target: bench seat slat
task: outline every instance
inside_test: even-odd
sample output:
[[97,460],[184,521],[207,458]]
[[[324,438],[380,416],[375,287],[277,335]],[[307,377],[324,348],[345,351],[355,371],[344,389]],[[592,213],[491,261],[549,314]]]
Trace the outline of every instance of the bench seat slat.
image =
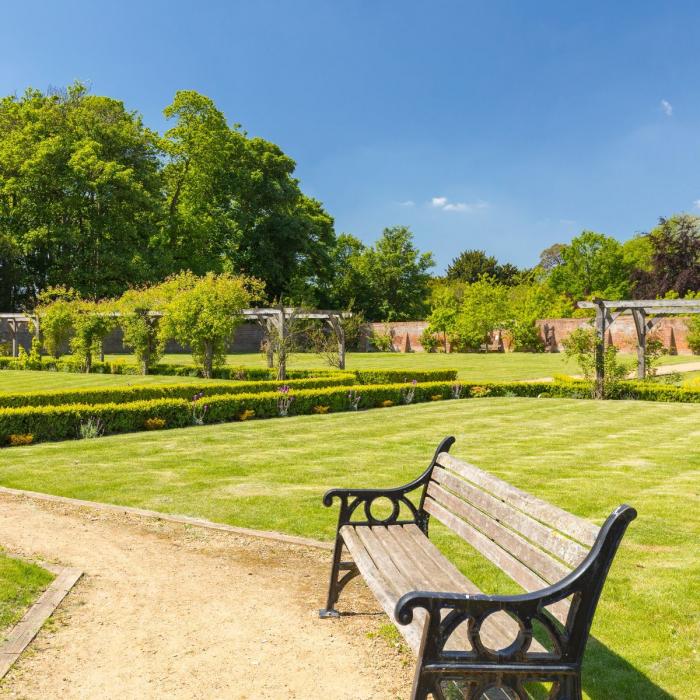
[[[363,576],[385,611],[392,620],[396,602],[404,593],[415,590],[426,590],[457,593],[480,593],[481,591],[449,562],[415,525],[399,526],[348,526],[341,528],[341,535]],[[493,648],[499,648],[513,639],[517,630],[517,625],[509,620],[492,620],[492,625],[482,630],[483,640]],[[416,654],[427,617],[423,614],[409,626],[397,626],[410,646]],[[447,648],[468,651],[470,647],[465,628],[459,627],[451,637]],[[542,652],[547,651],[533,640],[531,652]],[[381,595],[376,592],[379,587]]]
[[[424,507],[426,511],[446,525],[505,573],[526,591],[530,592],[540,590],[548,586],[547,582],[471,525],[455,515],[428,495],[425,501]],[[552,606],[551,612],[564,624],[568,613],[569,605],[567,601],[562,601]]]
[[[395,605],[400,596],[392,584],[377,566],[359,538],[354,527],[345,525],[341,530],[342,537],[356,564],[367,584],[377,599],[385,613],[393,620]],[[428,615],[422,610],[418,610],[411,625],[399,626],[399,630],[415,654],[421,645],[422,630]]]
[[446,452],[438,454],[437,463],[441,466],[456,473],[491,493],[512,506],[524,512],[589,547],[593,545],[599,531],[598,527],[551,504],[541,500],[474,466],[454,458]]
[[432,479],[471,503],[494,519],[500,521],[568,564],[571,568],[578,566],[587,555],[588,549],[576,542],[567,538],[505,502],[471,484],[441,467],[436,467],[432,474]]
[[427,492],[430,497],[459,517],[475,527],[496,544],[514,556],[540,577],[550,583],[558,581],[570,573],[571,569],[566,567],[548,554],[535,546],[513,531],[508,529],[468,502],[451,493],[436,483],[431,481]]

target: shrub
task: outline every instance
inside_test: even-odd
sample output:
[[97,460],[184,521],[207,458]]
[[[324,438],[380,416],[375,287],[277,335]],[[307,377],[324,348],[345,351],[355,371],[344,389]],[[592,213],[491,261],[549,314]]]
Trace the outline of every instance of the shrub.
[[237,416],[237,417],[239,421],[245,421],[255,416],[255,411],[253,410],[247,409],[243,411]]
[[390,400],[384,400],[381,404],[381,406],[386,408],[394,406],[394,401]]
[[82,439],[94,439],[104,434],[104,424],[99,417],[92,416],[83,421],[81,421],[79,427],[79,437]]
[[443,399],[443,396],[440,394],[435,394],[430,397],[431,399],[431,401],[438,401]]
[[393,332],[388,325],[385,328],[383,332],[372,331],[370,338],[372,349],[378,352],[389,352],[393,351]]
[[313,411],[315,414],[319,414],[321,415],[326,414],[330,411],[330,406],[326,405],[318,405],[314,406]]
[[694,354],[700,354],[700,314],[696,314],[688,321],[688,334],[687,339],[690,348]]
[[74,290],[61,286],[56,287],[49,287],[38,294],[38,303],[34,311],[39,319],[41,335],[44,349],[54,358],[58,358],[70,339],[73,332],[73,321],[75,310],[75,303],[79,297]]
[[144,426],[146,430],[158,430],[162,429],[166,427],[166,421],[161,418],[149,418],[144,421]]
[[79,300],[72,303],[73,315],[72,319],[74,334],[70,341],[70,347],[75,356],[79,360],[84,371],[89,374],[92,370],[94,354],[101,354],[103,338],[115,327],[115,319],[111,316],[112,308],[108,302],[95,302]]
[[33,444],[34,438],[32,434],[10,434],[7,439],[9,446],[21,446]]
[[127,290],[117,302],[117,307],[120,313],[118,321],[123,333],[123,341],[125,345],[133,350],[142,373],[146,375],[159,360],[165,347],[165,340],[159,332],[160,317],[153,313],[163,310],[163,297],[160,286],[147,288]]
[[224,363],[227,346],[236,328],[244,320],[240,312],[262,293],[262,284],[255,279],[223,273],[218,275],[210,272],[200,278],[188,271],[173,276],[161,285],[160,289],[164,297],[168,299],[160,325],[162,339],[173,338],[182,344],[190,347],[195,361],[201,368],[205,377],[211,378],[214,367]]
[[436,352],[439,345],[439,341],[435,334],[427,328],[423,330],[420,336],[420,343],[425,351],[431,353]]

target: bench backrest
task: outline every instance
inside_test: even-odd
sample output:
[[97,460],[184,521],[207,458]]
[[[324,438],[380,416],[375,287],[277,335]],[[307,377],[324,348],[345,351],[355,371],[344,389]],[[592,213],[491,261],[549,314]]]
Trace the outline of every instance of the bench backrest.
[[[437,458],[426,493],[424,508],[430,515],[440,521],[470,544],[528,592],[539,590],[559,581],[583,561],[598,535],[599,528],[587,521],[518,489],[486,472],[442,452]],[[552,607],[552,612],[564,623],[568,611],[569,601],[563,601]]]

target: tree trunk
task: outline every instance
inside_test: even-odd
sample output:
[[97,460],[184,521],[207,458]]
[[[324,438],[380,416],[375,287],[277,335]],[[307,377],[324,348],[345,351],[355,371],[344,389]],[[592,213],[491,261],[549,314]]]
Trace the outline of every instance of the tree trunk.
[[213,370],[213,344],[209,342],[205,342],[204,354],[203,373],[205,378],[211,379]]
[[89,349],[86,353],[85,358],[85,373],[90,373],[92,368],[92,353]]

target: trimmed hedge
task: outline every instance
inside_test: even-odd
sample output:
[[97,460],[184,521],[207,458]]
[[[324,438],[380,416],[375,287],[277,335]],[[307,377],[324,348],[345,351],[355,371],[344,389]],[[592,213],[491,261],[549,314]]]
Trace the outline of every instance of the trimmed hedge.
[[386,369],[361,369],[353,371],[360,384],[388,384],[417,381],[418,382],[432,382],[455,381],[457,378],[458,371],[454,369],[420,370]]
[[[457,369],[421,370],[384,369],[343,371],[331,368],[295,369],[287,370],[287,379],[296,379],[345,375],[353,378],[361,384],[383,384],[407,382],[446,381],[457,380]],[[266,368],[222,366],[213,370],[213,378],[218,379],[249,381],[276,380],[276,371]],[[106,362],[93,362],[92,373],[105,374],[140,375],[140,366],[118,360]],[[202,371],[193,365],[169,364],[161,363],[153,367],[150,373],[156,375],[202,377]],[[83,372],[82,364],[70,358],[55,359],[43,356],[41,370],[79,373]],[[26,370],[15,357],[0,357],[0,369]]]
[[[0,369],[47,371],[55,371],[73,373],[83,373],[84,369],[80,362],[71,358],[62,358],[58,359],[42,356],[41,368],[30,368],[23,366],[17,358],[4,356],[0,356]],[[223,366],[213,370],[213,378],[230,380],[253,381],[276,380],[276,371],[268,368]],[[91,373],[99,374],[141,375],[140,365],[117,360],[115,361],[93,362]],[[202,377],[202,370],[192,365],[172,364],[160,363],[151,368],[150,374],[154,375]],[[354,377],[353,372],[343,372],[333,368],[301,369],[287,371],[287,379],[294,379],[343,375]]]
[[[185,399],[165,398],[125,403],[89,404],[77,404],[54,406],[36,406],[0,409],[0,444],[6,444],[11,434],[32,434],[35,442],[79,437],[81,423],[91,419],[100,421],[105,434],[144,430],[147,419],[158,418],[166,420],[165,427],[182,427],[193,423],[191,402]],[[370,408],[380,406],[389,401],[397,405],[403,404],[407,388],[405,384],[383,386],[367,385],[306,389],[289,392],[294,396],[289,415],[314,414],[316,406],[328,406],[332,412],[350,410],[349,392],[354,390],[362,396],[360,408]],[[266,418],[278,416],[279,391],[270,392],[218,395],[199,402],[209,408],[202,415],[205,423],[215,423],[236,420],[246,411],[255,411],[255,418]],[[417,384],[414,393],[414,402],[451,397],[452,384],[440,382]]]
[[[194,424],[190,400],[177,398],[161,398],[148,401],[136,401],[127,403],[79,404],[0,409],[0,445],[7,444],[11,435],[32,435],[35,441],[69,439],[79,437],[81,423],[89,419],[100,420],[105,434],[146,430],[146,421],[156,418],[165,421],[164,428],[181,427]],[[310,388],[290,392],[294,399],[290,406],[289,416],[324,412],[338,412],[351,410],[351,391],[361,396],[359,407],[363,409],[403,404],[409,392],[413,391],[413,403],[455,398],[456,387],[460,387],[459,398],[518,396],[523,397],[558,397],[579,398],[590,397],[590,387],[586,382],[573,381],[556,383],[536,382],[467,383],[425,382],[408,388],[405,384],[339,386]],[[280,392],[263,392],[256,393],[231,393],[212,396],[201,402],[209,408],[200,414],[206,424],[239,420],[248,412],[254,411],[254,418],[278,417]],[[620,393],[613,398],[696,402],[700,402],[700,390],[647,384],[643,382],[628,382],[621,385]]]
[[96,387],[15,393],[0,393],[0,408],[78,404],[92,405],[108,403],[119,403],[166,398],[177,398],[192,399],[194,395],[202,393],[207,397],[216,395],[240,393],[256,393],[274,391],[284,383],[292,389],[308,389],[335,386],[348,386],[355,383],[354,377],[347,372],[327,377],[289,380],[284,382],[276,381],[265,381],[251,382],[237,381],[160,385],[139,385],[120,387]]

